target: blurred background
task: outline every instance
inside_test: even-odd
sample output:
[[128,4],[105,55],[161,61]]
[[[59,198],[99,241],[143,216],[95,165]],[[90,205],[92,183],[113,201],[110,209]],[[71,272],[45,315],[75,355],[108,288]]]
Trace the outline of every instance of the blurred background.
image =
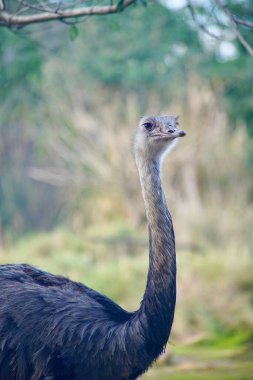
[[[253,99],[253,59],[218,12],[224,27],[219,26],[211,19],[212,1],[195,1],[194,12],[186,1],[167,1],[161,2],[142,1],[115,15],[87,17],[80,23],[51,22],[19,28],[0,28],[0,263],[27,262],[57,274],[66,275],[106,294],[127,309],[137,310],[144,290],[148,266],[148,250],[147,227],[138,177],[132,155],[131,139],[140,117],[146,114],[180,114],[180,126],[188,133],[164,163],[163,176],[165,191],[175,224],[178,264],[178,299],[173,332],[166,352],[154,368],[145,375],[143,379],[253,379]],[[253,19],[253,3],[249,0],[227,2],[239,13]],[[242,32],[253,43],[253,31],[246,28]]]

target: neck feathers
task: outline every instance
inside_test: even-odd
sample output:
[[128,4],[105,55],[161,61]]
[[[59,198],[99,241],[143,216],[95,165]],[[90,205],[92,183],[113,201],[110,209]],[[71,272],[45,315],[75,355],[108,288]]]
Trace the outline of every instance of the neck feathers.
[[165,346],[169,336],[174,316],[174,312],[176,299],[176,265],[175,242],[173,226],[171,216],[167,207],[166,200],[162,188],[160,172],[160,163],[155,161],[145,161],[139,160],[137,164],[139,172],[146,213],[149,227],[149,269],[146,287],[141,307],[139,311],[140,317],[143,321],[144,330],[150,342],[150,349],[153,355],[159,355]]

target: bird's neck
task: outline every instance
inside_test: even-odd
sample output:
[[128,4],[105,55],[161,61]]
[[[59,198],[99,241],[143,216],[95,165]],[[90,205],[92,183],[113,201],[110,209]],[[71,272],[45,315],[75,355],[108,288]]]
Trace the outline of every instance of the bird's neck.
[[139,159],[137,162],[149,229],[149,268],[146,288],[141,306],[139,310],[139,317],[142,321],[143,327],[147,335],[155,355],[160,353],[166,344],[169,336],[174,316],[174,312],[176,299],[176,264],[175,241],[172,220],[167,206],[165,197],[162,188],[160,170],[161,164],[157,161],[149,161]]

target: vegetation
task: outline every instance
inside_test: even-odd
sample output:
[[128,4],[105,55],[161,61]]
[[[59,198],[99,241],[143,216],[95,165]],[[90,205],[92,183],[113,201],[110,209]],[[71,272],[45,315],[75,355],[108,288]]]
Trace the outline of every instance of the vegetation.
[[[24,232],[50,228],[74,214],[74,218],[79,219],[76,210],[80,210],[80,203],[102,188],[98,183],[103,179],[113,192],[111,177],[117,178],[123,157],[129,157],[129,146],[119,140],[129,141],[129,136],[140,115],[150,112],[166,112],[170,109],[177,109],[182,115],[182,121],[192,129],[215,122],[218,135],[220,129],[217,118],[223,122],[225,111],[229,119],[224,123],[242,136],[245,127],[250,137],[252,124],[251,90],[252,74],[250,57],[234,39],[229,42],[236,51],[232,58],[222,54],[222,42],[216,41],[211,50],[202,42],[200,32],[189,24],[189,16],[183,12],[166,10],[161,6],[150,4],[148,12],[143,6],[130,9],[126,13],[94,19],[79,27],[79,34],[73,42],[66,25],[50,25],[46,30],[38,25],[15,34],[9,30],[0,29],[0,54],[1,76],[0,96],[2,104],[0,113],[1,121],[1,183],[0,190],[1,224],[5,235],[19,235]],[[244,136],[244,147],[240,162],[247,161],[248,172],[241,168],[246,182],[247,201],[252,202],[250,177],[252,170],[252,140]],[[132,189],[125,189],[122,196],[127,199],[128,213],[136,210],[132,205]],[[208,116],[208,123],[201,110],[202,104],[198,93],[200,89]],[[80,197],[69,198],[68,194],[79,181],[79,189],[75,186]],[[124,184],[129,172],[134,170],[132,165],[122,173],[122,178],[117,179]],[[92,218],[92,207],[90,211],[84,210],[87,224]],[[98,127],[99,132],[100,150],[94,142]],[[115,152],[115,143],[121,145],[121,151]],[[200,136],[193,135],[193,139],[199,141]],[[87,148],[82,149],[80,138]],[[222,144],[214,143],[222,151]],[[196,113],[193,97],[198,108]],[[104,124],[103,133],[99,126]],[[97,51],[94,57],[94,45]]]
[[[182,128],[186,130],[187,136],[165,163],[163,178],[175,224],[178,252],[178,300],[173,335],[167,351],[155,367],[145,375],[145,379],[252,379],[253,299],[252,258],[253,192],[253,162],[252,59],[243,46],[230,34],[226,45],[223,40],[212,39],[194,24],[187,10],[166,8],[150,2],[147,9],[139,5],[116,15],[90,18],[74,28],[61,23],[35,25],[16,31],[0,28],[0,262],[28,262],[52,272],[64,274],[99,290],[130,310],[136,309],[143,293],[148,265],[146,223],[136,170],[131,153],[130,138],[141,114],[180,114]],[[245,5],[245,19],[252,18],[252,5],[249,0]],[[229,1],[230,8],[239,15],[243,6]],[[210,8],[200,7],[196,9],[198,20]],[[241,25],[243,35],[249,41],[248,29]]]
[[[78,33],[77,24],[84,21],[85,17],[90,17],[96,15],[104,16],[110,14],[117,14],[122,13],[127,7],[140,5],[147,7],[153,1],[147,0],[111,0],[110,4],[100,0],[91,0],[87,3],[77,0],[63,1],[57,0],[53,1],[47,0],[29,2],[29,1],[24,2],[17,0],[0,0],[0,27],[5,28],[23,28],[29,25],[48,22],[55,22],[59,21],[70,25],[70,35],[73,40],[77,37]],[[224,2],[220,0],[206,0],[202,1],[186,0],[178,4],[175,2],[169,2],[165,0],[159,1],[167,8],[171,7],[186,8],[190,13],[193,21],[198,28],[213,38],[230,40],[232,32],[246,52],[253,58],[252,39],[249,32],[253,29],[253,21],[248,17],[252,10],[252,5],[250,1],[238,2],[231,0]]]

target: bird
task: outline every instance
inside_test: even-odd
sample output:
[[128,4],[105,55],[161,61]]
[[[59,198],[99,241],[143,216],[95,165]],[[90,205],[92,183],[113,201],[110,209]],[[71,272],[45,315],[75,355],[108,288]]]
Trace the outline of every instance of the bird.
[[54,275],[27,264],[6,264],[0,266],[0,380],[135,380],[146,371],[165,349],[173,323],[176,299],[176,254],[173,224],[162,187],[161,172],[163,159],[178,139],[186,134],[183,130],[178,129],[178,116],[145,116],[140,120],[133,142],[134,156],[139,175],[148,226],[149,244],[149,266],[145,290],[139,309],[131,312],[125,310],[108,297],[82,284],[58,275]]

